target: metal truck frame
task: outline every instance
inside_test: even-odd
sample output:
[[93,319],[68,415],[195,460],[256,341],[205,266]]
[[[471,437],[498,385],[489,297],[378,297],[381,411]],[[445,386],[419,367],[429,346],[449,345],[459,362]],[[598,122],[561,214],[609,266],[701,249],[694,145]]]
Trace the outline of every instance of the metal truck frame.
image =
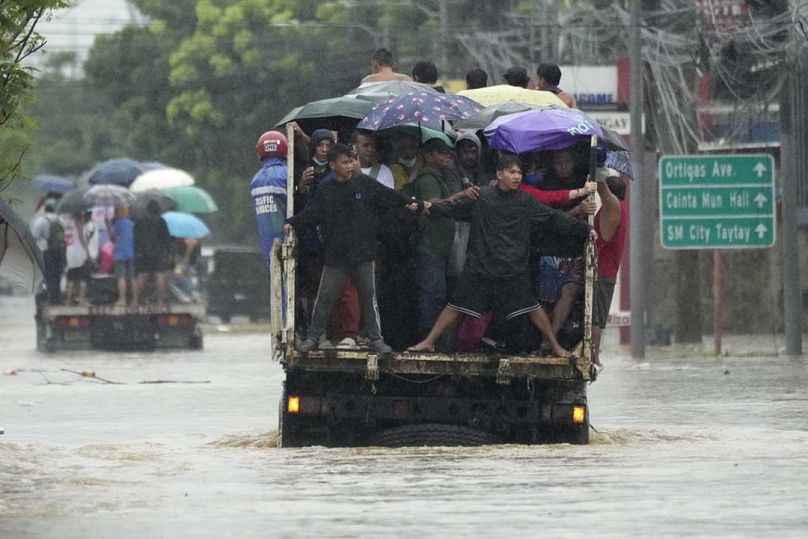
[[37,330],[37,350],[44,352],[98,349],[122,350],[127,349],[202,349],[203,337],[199,324],[206,316],[205,306],[201,304],[168,304],[164,308],[151,305],[135,306],[95,305],[80,306],[38,305],[35,317]]
[[[295,349],[296,240],[293,233],[282,242],[275,240],[270,263],[272,357],[283,366],[286,376],[279,406],[279,447],[296,447],[312,445],[343,446],[475,445],[493,443],[526,443],[559,442],[586,444],[589,440],[589,419],[587,387],[596,374],[591,361],[591,326],[595,257],[594,242],[587,242],[586,257],[583,339],[570,358],[492,353],[395,353],[383,355],[367,350],[316,350],[303,354]],[[293,132],[288,130],[289,174],[287,180],[287,193],[293,193]],[[287,203],[287,215],[293,215],[290,196]]]

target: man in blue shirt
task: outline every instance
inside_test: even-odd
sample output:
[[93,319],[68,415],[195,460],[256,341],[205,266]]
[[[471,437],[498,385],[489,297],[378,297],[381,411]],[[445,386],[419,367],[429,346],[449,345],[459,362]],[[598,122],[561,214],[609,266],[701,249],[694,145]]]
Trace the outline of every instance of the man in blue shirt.
[[124,206],[115,208],[115,218],[111,232],[114,245],[115,274],[118,279],[118,298],[117,305],[122,306],[126,305],[126,285],[127,279],[131,284],[130,292],[133,306],[138,303],[138,288],[135,273],[134,260],[135,256],[134,239],[134,222],[128,218],[128,208]]

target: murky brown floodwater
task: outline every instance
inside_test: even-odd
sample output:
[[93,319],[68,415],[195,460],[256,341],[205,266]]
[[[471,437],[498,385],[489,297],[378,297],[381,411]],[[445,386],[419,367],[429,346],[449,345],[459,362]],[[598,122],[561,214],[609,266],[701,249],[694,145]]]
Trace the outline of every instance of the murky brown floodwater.
[[[226,333],[207,334],[204,352],[41,355],[34,351],[33,305],[29,298],[0,298],[0,371],[17,370],[17,376],[0,376],[0,506],[0,537],[204,537],[367,536],[383,533],[393,536],[580,536],[585,534],[620,536],[805,536],[808,532],[808,369],[805,363],[784,358],[729,358],[722,360],[667,360],[641,364],[606,353],[607,368],[590,392],[592,424],[598,429],[590,446],[508,446],[465,449],[324,449],[280,450],[273,448],[282,371],[267,359],[268,337],[262,334]],[[61,370],[93,370],[99,376],[125,385],[102,384]],[[139,384],[149,380],[210,381],[205,384]]]

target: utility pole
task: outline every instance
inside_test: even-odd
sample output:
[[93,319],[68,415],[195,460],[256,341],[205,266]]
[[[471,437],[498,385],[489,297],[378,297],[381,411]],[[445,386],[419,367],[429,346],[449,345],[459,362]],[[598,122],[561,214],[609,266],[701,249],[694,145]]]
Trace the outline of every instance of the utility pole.
[[632,163],[635,181],[631,182],[629,206],[630,230],[630,298],[631,320],[631,353],[633,358],[640,359],[645,358],[646,266],[646,237],[649,229],[646,225],[644,202],[646,195],[648,181],[644,173],[644,137],[642,131],[642,119],[644,98],[643,93],[643,76],[641,46],[642,0],[632,0],[629,29],[630,93],[630,120]]
[[449,0],[439,0],[439,30],[440,34],[439,39],[435,42],[440,44],[439,59],[440,67],[439,72],[441,77],[448,77],[449,64],[448,60],[449,30]]
[[808,111],[806,107],[806,92],[802,84],[807,81],[802,70],[806,68],[805,53],[796,58],[789,71],[781,94],[780,107],[781,141],[782,208],[783,283],[784,317],[787,355],[797,356],[802,354],[801,290],[799,274],[798,223],[797,215],[801,186],[805,186],[808,174],[808,167],[803,152],[808,139],[806,135],[805,115]]

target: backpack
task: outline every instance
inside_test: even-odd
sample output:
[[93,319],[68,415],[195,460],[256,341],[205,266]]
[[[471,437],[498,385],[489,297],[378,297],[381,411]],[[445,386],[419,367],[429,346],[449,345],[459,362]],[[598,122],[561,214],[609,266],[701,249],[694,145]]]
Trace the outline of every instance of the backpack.
[[66,250],[65,231],[63,224],[58,218],[48,218],[49,226],[50,229],[47,241],[47,249],[55,253],[59,253],[64,254]]

